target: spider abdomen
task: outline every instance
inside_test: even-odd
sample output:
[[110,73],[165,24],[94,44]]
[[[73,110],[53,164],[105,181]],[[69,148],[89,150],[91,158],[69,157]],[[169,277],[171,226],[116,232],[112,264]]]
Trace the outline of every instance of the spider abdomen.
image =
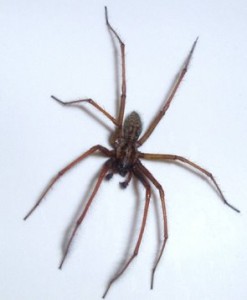
[[124,133],[124,137],[125,141],[136,142],[139,137],[142,130],[142,123],[139,114],[134,111],[125,119],[124,126],[124,130],[123,128]]

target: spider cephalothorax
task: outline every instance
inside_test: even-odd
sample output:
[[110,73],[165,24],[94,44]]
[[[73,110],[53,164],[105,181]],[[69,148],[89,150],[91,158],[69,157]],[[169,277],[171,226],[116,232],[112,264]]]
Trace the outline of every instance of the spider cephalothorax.
[[182,68],[177,77],[171,89],[168,97],[164,105],[142,136],[140,137],[142,129],[142,124],[139,116],[136,112],[132,112],[123,122],[124,118],[126,98],[125,52],[125,46],[117,33],[110,24],[108,20],[107,10],[105,7],[105,14],[107,27],[119,42],[121,51],[122,69],[122,87],[120,99],[120,106],[118,116],[114,117],[105,110],[92,99],[85,99],[67,102],[64,102],[53,96],[51,97],[63,105],[71,105],[85,102],[90,104],[107,117],[115,126],[115,132],[113,140],[111,144],[113,149],[109,150],[101,145],[94,146],[85,152],[61,170],[50,182],[36,203],[24,218],[26,220],[38,206],[56,181],[68,171],[85,158],[98,151],[102,153],[108,160],[103,164],[95,186],[86,204],[84,209],[76,222],[59,266],[61,268],[66,257],[72,241],[90,206],[104,178],[110,179],[115,172],[124,177],[126,176],[125,181],[120,183],[123,188],[127,187],[133,175],[137,178],[145,188],[146,192],[144,209],[141,226],[136,244],[132,255],[109,282],[103,296],[104,299],[113,282],[121,276],[138,253],[142,239],[146,223],[150,201],[151,193],[151,186],[155,188],[159,191],[163,219],[163,241],[152,271],[151,284],[151,288],[153,288],[154,274],[163,253],[168,237],[168,232],[164,190],[161,185],[147,168],[142,163],[140,159],[171,161],[172,162],[177,161],[195,169],[210,179],[225,204],[237,212],[241,212],[229,203],[225,198],[218,184],[210,172],[191,161],[181,156],[172,154],[162,154],[142,153],[137,150],[149,137],[167,111],[182,80],[187,70],[198,39],[195,40]]

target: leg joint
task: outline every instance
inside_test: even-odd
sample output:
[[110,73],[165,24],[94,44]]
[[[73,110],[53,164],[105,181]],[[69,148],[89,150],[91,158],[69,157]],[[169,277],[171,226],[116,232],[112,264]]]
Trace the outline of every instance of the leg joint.
[[62,170],[58,172],[57,177],[61,177],[65,172],[65,170]]
[[211,173],[207,171],[206,170],[206,174],[212,179],[213,179],[213,177],[212,173]]

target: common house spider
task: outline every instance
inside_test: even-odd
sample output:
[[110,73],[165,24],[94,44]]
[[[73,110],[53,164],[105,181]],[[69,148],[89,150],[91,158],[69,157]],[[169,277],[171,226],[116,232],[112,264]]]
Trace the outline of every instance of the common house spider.
[[161,185],[147,168],[142,164],[141,159],[166,161],[174,162],[177,161],[188,167],[192,167],[207,177],[218,192],[224,204],[239,213],[240,211],[227,201],[213,175],[205,169],[193,162],[181,156],[172,154],[161,154],[143,153],[138,150],[148,139],[168,109],[180,84],[186,73],[198,40],[198,38],[195,40],[182,68],[177,76],[163,107],[155,117],[145,132],[141,136],[142,130],[142,123],[139,114],[134,111],[125,118],[126,92],[125,45],[118,34],[109,22],[107,9],[105,6],[105,16],[107,28],[119,43],[121,52],[121,70],[122,82],[119,111],[117,117],[114,117],[99,105],[92,99],[85,99],[66,102],[60,100],[54,96],[50,96],[62,105],[71,105],[81,103],[86,103],[90,104],[99,111],[114,124],[115,128],[114,137],[111,143],[112,149],[110,150],[100,145],[96,145],[89,149],[74,160],[61,170],[58,173],[49,183],[47,187],[41,195],[36,203],[23,219],[26,220],[39,205],[51,188],[58,180],[62,176],[84,159],[96,152],[101,152],[107,159],[100,171],[96,183],[83,211],[77,220],[66,247],[59,267],[61,269],[66,258],[73,239],[79,227],[83,221],[104,178],[111,179],[115,173],[125,178],[120,184],[121,188],[126,188],[131,180],[133,175],[140,181],[146,190],[145,203],[141,226],[134,250],[133,254],[125,263],[120,271],[111,278],[103,295],[104,299],[112,285],[125,271],[133,260],[138,254],[145,228],[149,208],[151,193],[151,186],[154,186],[159,192],[162,210],[163,222],[163,241],[156,260],[152,270],[151,283],[151,289],[153,288],[155,272],[162,256],[168,237],[167,219],[164,190]]

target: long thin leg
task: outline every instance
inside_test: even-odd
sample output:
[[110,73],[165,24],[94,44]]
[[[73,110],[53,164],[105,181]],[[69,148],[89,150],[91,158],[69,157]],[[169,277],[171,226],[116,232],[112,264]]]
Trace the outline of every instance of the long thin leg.
[[118,34],[109,22],[108,15],[107,7],[105,7],[105,12],[106,24],[108,28],[115,36],[119,42],[120,46],[121,54],[121,59],[122,79],[122,86],[120,102],[120,106],[119,113],[117,118],[117,122],[121,130],[122,127],[125,109],[126,99],[126,77],[125,58],[125,45],[121,39]]
[[113,117],[104,109],[100,106],[93,100],[89,98],[87,99],[83,99],[71,101],[65,102],[52,95],[51,98],[55,100],[61,104],[66,106],[67,105],[71,105],[81,103],[83,102],[91,104],[93,106],[98,110],[104,114],[109,120],[113,122],[114,125],[118,126],[118,124],[117,120]]
[[232,209],[237,212],[240,213],[240,210],[239,210],[229,203],[226,199],[218,184],[215,179],[213,175],[205,169],[191,161],[181,156],[169,154],[156,154],[144,153],[140,153],[140,157],[145,158],[143,159],[160,160],[180,161],[188,165],[189,165],[203,173],[205,175],[212,180],[213,183],[220,195],[224,203],[225,204]]
[[138,164],[142,172],[154,185],[159,191],[161,202],[163,218],[163,226],[164,234],[162,246],[160,250],[159,254],[152,270],[151,283],[151,289],[153,289],[154,279],[155,272],[162,256],[168,237],[168,231],[167,218],[165,200],[165,196],[164,191],[161,185],[154,177],[149,171],[149,170],[144,167],[140,161],[139,160]]
[[62,176],[69,170],[82,160],[88,156],[92,154],[97,151],[99,151],[106,155],[107,157],[111,156],[111,151],[100,145],[97,145],[91,148],[87,151],[74,160],[61,170],[58,173],[49,183],[47,187],[43,192],[38,200],[35,204],[27,214],[24,218],[25,221],[33,212],[39,205],[51,188],[60,177]]
[[146,140],[147,140],[154,130],[168,109],[173,99],[178,88],[182,81],[182,80],[186,73],[192,56],[198,40],[198,37],[193,44],[191,49],[182,69],[178,75],[172,87],[168,97],[164,106],[160,111],[156,117],[154,119],[146,131],[141,138],[137,142],[140,147]]
[[108,160],[103,167],[98,177],[98,179],[91,195],[82,213],[78,219],[71,235],[67,245],[63,256],[61,262],[59,266],[59,269],[61,269],[66,258],[71,244],[76,232],[84,219],[91,204],[102,182],[106,174],[110,168],[110,165],[106,163],[110,162],[110,160]]
[[138,255],[139,249],[142,239],[146,223],[147,217],[150,201],[151,192],[150,185],[146,179],[141,173],[139,170],[135,170],[134,173],[137,178],[141,181],[144,186],[146,190],[146,200],[143,215],[142,222],[137,242],[134,251],[132,255],[125,264],[123,268],[111,279],[102,297],[103,298],[105,298],[109,290],[112,285],[124,272],[136,256]]

